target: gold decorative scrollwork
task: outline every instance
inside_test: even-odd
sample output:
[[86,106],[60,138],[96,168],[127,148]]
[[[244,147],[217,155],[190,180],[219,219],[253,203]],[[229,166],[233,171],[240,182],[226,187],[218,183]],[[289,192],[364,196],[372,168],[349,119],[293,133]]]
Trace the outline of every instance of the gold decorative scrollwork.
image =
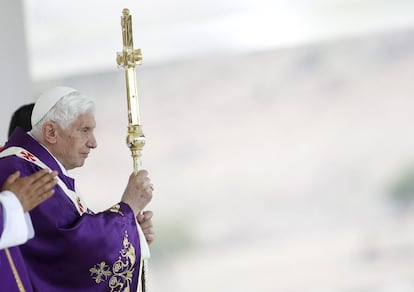
[[136,262],[135,248],[129,241],[127,232],[125,232],[123,243],[123,248],[119,251],[120,255],[113,265],[112,264],[112,269],[103,261],[100,263],[89,269],[92,279],[94,279],[97,284],[104,282],[110,277],[109,282],[109,287],[111,292],[119,291],[128,292],[130,291],[131,284],[133,276],[135,262]]
[[109,267],[103,260],[101,263],[97,264],[92,268],[89,269],[90,272],[92,277],[95,281],[98,284],[102,282],[107,280],[108,277],[112,275],[111,270],[110,272]]

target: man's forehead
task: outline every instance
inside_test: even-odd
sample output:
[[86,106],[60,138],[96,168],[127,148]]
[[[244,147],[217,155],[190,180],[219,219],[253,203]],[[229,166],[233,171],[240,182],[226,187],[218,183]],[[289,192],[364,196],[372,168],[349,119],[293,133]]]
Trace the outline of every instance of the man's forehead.
[[79,115],[72,124],[74,126],[78,126],[76,127],[83,126],[94,127],[96,126],[96,122],[94,113],[90,112],[88,112]]

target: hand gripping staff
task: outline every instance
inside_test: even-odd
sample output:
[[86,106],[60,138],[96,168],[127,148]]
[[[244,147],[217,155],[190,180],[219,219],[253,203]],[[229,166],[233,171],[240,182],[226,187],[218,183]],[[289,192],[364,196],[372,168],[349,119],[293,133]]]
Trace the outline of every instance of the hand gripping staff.
[[[129,9],[125,8],[122,12],[121,20],[123,44],[123,51],[117,53],[117,61],[118,67],[123,67],[125,70],[126,88],[128,111],[128,133],[126,139],[127,146],[130,148],[133,161],[134,173],[137,174],[141,165],[141,152],[145,144],[146,139],[142,130],[139,111],[139,103],[137,89],[136,73],[135,68],[136,64],[140,65],[142,60],[141,49],[133,49],[132,21]],[[147,275],[147,259],[141,261],[142,267],[140,274],[138,289],[141,288],[141,292],[148,292],[146,273]]]

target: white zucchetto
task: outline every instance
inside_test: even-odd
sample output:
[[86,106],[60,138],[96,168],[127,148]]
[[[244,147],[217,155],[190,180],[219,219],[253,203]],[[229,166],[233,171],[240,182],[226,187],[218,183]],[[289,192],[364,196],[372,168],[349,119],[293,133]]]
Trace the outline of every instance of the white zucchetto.
[[42,93],[38,98],[34,106],[31,118],[32,127],[38,123],[49,111],[61,98],[71,93],[79,91],[69,87],[56,87]]

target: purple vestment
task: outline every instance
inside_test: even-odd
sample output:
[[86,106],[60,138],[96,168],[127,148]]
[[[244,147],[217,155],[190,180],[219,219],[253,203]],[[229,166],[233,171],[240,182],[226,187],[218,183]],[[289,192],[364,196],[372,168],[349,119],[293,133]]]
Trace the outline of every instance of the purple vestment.
[[[22,285],[26,292],[33,291],[31,287],[27,272],[24,263],[22,256],[20,252],[19,247],[11,247],[11,248],[0,250],[0,291],[14,292],[21,291],[18,286]],[[7,252],[9,253],[12,263],[7,256]],[[12,273],[14,268],[17,276]]]
[[[56,186],[54,195],[49,199],[33,209],[30,213],[36,236],[20,247],[34,291],[137,291],[141,255],[139,237],[135,219],[132,209],[126,204],[121,202],[106,211],[97,214],[85,213],[81,216],[72,202],[64,192],[60,186]],[[59,172],[58,176],[65,184],[68,189],[75,191],[74,180],[63,173],[55,160],[48,151],[29,135],[17,127],[5,146],[6,149],[12,146],[22,147],[38,158],[50,168]],[[21,171],[21,176],[28,176],[39,170],[38,166],[26,160],[16,156],[9,156],[0,159],[0,185],[2,185],[8,176],[17,170]]]
[[[12,292],[19,291],[19,285],[23,286],[26,292],[32,291],[30,283],[26,269],[20,251],[18,247],[12,247],[0,250],[0,291],[5,291]],[[0,238],[3,231],[3,209],[0,203]],[[8,258],[7,253],[9,253],[10,258]],[[15,274],[13,274],[13,269],[15,269]]]

